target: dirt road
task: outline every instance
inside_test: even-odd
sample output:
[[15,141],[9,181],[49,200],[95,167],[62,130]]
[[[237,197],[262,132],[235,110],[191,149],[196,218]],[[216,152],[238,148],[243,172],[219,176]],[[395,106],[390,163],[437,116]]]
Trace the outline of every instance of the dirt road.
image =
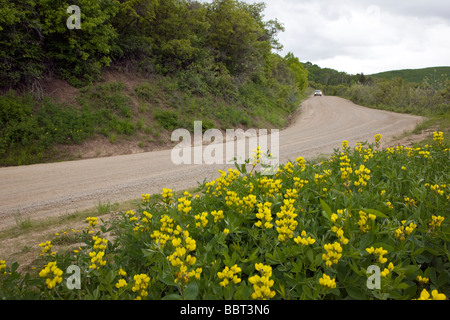
[[[36,219],[67,214],[79,210],[94,207],[99,201],[112,203],[139,198],[141,193],[159,193],[163,187],[183,190],[197,185],[197,181],[212,180],[218,176],[218,169],[226,169],[232,165],[174,165],[171,159],[171,149],[155,152],[49,164],[41,164],[28,166],[0,168],[0,229],[16,224],[14,217],[19,211],[21,216]],[[295,160],[299,155],[308,159],[318,155],[332,153],[333,149],[340,146],[343,140],[349,140],[351,147],[357,141],[373,141],[374,134],[381,133],[385,142],[394,136],[413,129],[417,123],[421,121],[420,117],[393,113],[361,107],[339,97],[310,97],[302,104],[301,113],[290,127],[280,132],[280,163],[285,163],[288,159]]]

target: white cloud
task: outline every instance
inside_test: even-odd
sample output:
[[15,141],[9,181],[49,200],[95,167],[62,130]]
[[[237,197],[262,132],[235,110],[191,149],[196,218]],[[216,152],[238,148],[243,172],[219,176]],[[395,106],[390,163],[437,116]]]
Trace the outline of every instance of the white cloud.
[[[322,67],[328,67],[353,74],[362,72],[368,74],[395,69],[416,68],[439,66],[450,66],[450,43],[448,39],[450,32],[450,1],[446,0],[319,0],[242,0],[247,3],[266,2],[265,19],[277,19],[284,24],[286,32],[279,34],[280,42],[285,46],[281,54],[292,52],[303,61],[309,61]],[[202,2],[210,2],[213,0],[205,0]]]
[[[351,73],[363,72],[367,74],[394,69],[415,68],[450,65],[450,43],[447,39],[450,32],[450,2],[434,0],[425,1],[413,0],[403,1],[381,0],[343,0],[339,1],[325,0],[266,0],[267,7],[265,12],[266,20],[275,18],[284,23],[286,31],[278,36],[284,47],[283,53],[292,52],[303,61],[310,61],[323,67],[328,67]],[[255,1],[246,0],[245,2],[251,3]]]

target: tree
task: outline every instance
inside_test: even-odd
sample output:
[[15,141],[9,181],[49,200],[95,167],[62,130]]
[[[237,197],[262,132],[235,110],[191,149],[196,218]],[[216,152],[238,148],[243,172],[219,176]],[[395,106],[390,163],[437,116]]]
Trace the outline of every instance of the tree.
[[293,73],[296,86],[297,86],[299,91],[302,92],[308,87],[308,70],[305,69],[303,65],[299,60],[298,58],[294,56],[290,51],[286,56],[285,59],[290,69]]

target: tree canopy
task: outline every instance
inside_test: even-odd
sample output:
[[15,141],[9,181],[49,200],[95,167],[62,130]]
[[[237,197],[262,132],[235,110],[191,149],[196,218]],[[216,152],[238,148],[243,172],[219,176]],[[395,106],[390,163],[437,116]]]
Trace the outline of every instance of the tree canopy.
[[[63,0],[0,0],[0,88],[28,87],[45,76],[54,75],[67,80],[74,85],[83,86],[97,79],[104,67],[128,64],[140,72],[158,73],[163,75],[184,72],[200,73],[210,78],[225,76],[240,84],[268,75],[267,69],[273,56],[282,47],[277,38],[277,34],[285,29],[277,20],[264,20],[264,3],[249,4],[235,0],[215,0],[209,3],[187,0],[75,0],[71,1]],[[294,63],[295,57],[290,54],[285,61],[293,73],[292,77],[300,89],[304,87],[306,73],[300,63]],[[67,10],[70,4],[79,6],[81,13],[81,29],[67,29],[66,22],[70,15]]]

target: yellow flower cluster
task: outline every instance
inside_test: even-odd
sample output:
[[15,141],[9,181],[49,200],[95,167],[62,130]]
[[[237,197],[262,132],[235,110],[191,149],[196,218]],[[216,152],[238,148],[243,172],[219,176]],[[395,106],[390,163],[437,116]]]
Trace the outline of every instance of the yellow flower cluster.
[[[230,168],[229,167],[228,172],[221,170],[217,171],[220,173],[220,177],[215,180],[212,181],[205,184],[206,188],[207,186],[206,192],[207,194],[211,194],[214,196],[219,196],[223,194],[223,190],[224,192],[228,191],[228,187],[236,180],[240,177],[240,172],[235,169]],[[211,189],[215,186],[214,190]]]
[[438,143],[437,144],[438,146],[442,146],[443,144],[444,139],[444,135],[443,132],[433,132],[433,140]]
[[291,175],[293,172],[293,170],[295,166],[292,162],[288,161],[284,166],[282,172],[285,172],[287,176],[288,175]]
[[128,218],[129,216],[129,220],[130,222],[134,221],[137,221],[138,219],[135,215],[135,211],[131,210],[129,210],[125,212],[125,214]]
[[395,238],[399,239],[400,241],[404,241],[406,235],[410,235],[417,227],[417,225],[416,224],[412,222],[407,226],[405,226],[406,220],[401,220],[402,226],[395,230],[394,234]]
[[237,265],[235,265],[230,268],[227,265],[222,272],[218,272],[217,274],[219,278],[220,279],[221,279],[220,285],[224,287],[228,285],[231,281],[235,284],[242,282],[241,281],[241,279],[236,275],[242,271]]
[[318,184],[325,183],[330,175],[331,177],[332,171],[330,170],[323,170],[323,174],[315,174],[315,175],[314,179],[316,184]]
[[382,134],[377,134],[373,137],[375,138],[375,143],[378,145],[382,138]]
[[350,160],[347,154],[341,153],[339,158],[340,164],[339,162],[340,167],[341,177],[342,180],[349,180],[350,173],[351,175],[353,171],[353,170],[350,163]]
[[140,275],[136,275],[132,278],[134,279],[134,284],[132,288],[132,292],[137,292],[138,294],[137,298],[134,300],[140,300],[148,296],[148,287],[150,279],[150,277],[145,274],[138,274]]
[[[150,225],[152,217],[153,217],[152,214],[148,213],[147,211],[143,211],[142,214],[141,220],[133,227],[133,230],[136,234],[139,230],[140,232],[149,231],[150,229]],[[136,217],[133,217],[133,220],[140,220]],[[143,224],[139,223],[142,222]]]
[[374,153],[373,153],[371,148],[366,148],[365,150],[364,148],[362,154],[363,158],[363,162],[367,162],[370,159],[374,157]]
[[355,173],[357,176],[358,180],[354,182],[354,185],[361,188],[358,189],[359,192],[362,192],[362,187],[363,187],[367,186],[367,182],[370,180],[371,176],[370,177],[371,170],[367,168],[363,165],[361,165],[355,172]]
[[118,272],[119,277],[120,276],[125,276],[123,277],[127,276],[127,275],[126,271],[120,268]]
[[444,217],[440,216],[434,216],[433,214],[432,219],[429,223],[430,228],[430,232],[432,232],[437,228],[439,228],[445,219]]
[[283,206],[280,207],[281,211],[277,213],[277,218],[279,218],[275,222],[277,226],[276,230],[278,233],[278,241],[282,242],[293,238],[293,233],[299,223],[295,219],[297,215],[294,207],[295,199],[283,199]]
[[222,210],[215,210],[211,212],[211,214],[214,218],[214,221],[215,223],[224,219],[224,215]]
[[285,195],[283,196],[287,199],[297,199],[299,194],[298,195],[298,190],[296,189],[287,189]]
[[235,209],[238,213],[243,214],[247,212],[252,212],[256,204],[257,200],[256,201],[256,196],[251,194],[242,198],[242,199],[239,198],[236,192],[232,191],[227,191],[227,196],[225,197],[226,205],[230,208],[231,208]]
[[173,219],[171,218],[167,215],[162,215],[160,219],[160,221],[161,225],[159,230],[153,230],[152,234],[150,236],[154,241],[156,245],[156,247],[160,247],[163,248],[167,242],[168,241],[170,241],[173,235],[177,235],[181,232],[178,230],[179,226],[178,225],[177,230],[174,230],[174,226]]
[[91,264],[88,268],[94,270],[98,269],[102,266],[106,266],[106,262],[103,258],[105,254],[104,250],[106,250],[108,240],[97,236],[93,236],[91,240],[94,240],[93,249],[96,250],[100,250],[97,252],[92,250],[89,254]]
[[261,150],[260,146],[259,146],[255,149],[253,149],[253,154],[252,161],[253,167],[254,167],[261,162],[261,157],[263,153]]
[[306,169],[306,161],[304,157],[298,157],[296,160],[296,165],[300,167],[301,168],[301,172],[305,171]]
[[52,289],[53,288],[58,284],[62,282],[63,278],[62,279],[63,271],[57,267],[57,263],[56,261],[54,262],[50,262],[46,265],[44,267],[39,273],[39,277],[46,278],[46,284],[48,289]]
[[407,197],[404,197],[405,204],[406,206],[410,206],[417,207],[418,203],[415,199]]
[[371,228],[371,226],[367,223],[370,221],[374,221],[376,218],[376,216],[372,214],[368,214],[367,216],[367,213],[363,211],[359,211],[359,214],[360,218],[358,222],[360,229],[363,233],[367,233]]
[[188,193],[190,192],[185,191],[183,195],[185,196],[178,199],[178,207],[177,205],[178,211],[179,211],[185,214],[188,214],[191,210],[192,209],[191,204],[192,203],[190,199],[191,197],[192,196]]
[[366,248],[366,251],[370,254],[374,255],[378,260],[380,263],[384,263],[387,262],[387,258],[386,258],[383,256],[389,252],[381,247],[375,249],[374,247],[369,247],[371,248]]
[[307,238],[307,234],[305,230],[304,229],[301,233],[301,235],[293,239],[297,244],[301,244],[303,246],[307,246],[315,243],[316,240],[308,236]]
[[147,204],[149,203],[150,195],[151,194],[141,194],[141,196],[142,200],[141,200],[143,204]]
[[420,276],[419,274],[416,278],[416,282],[417,281],[421,284],[425,284],[429,283],[429,278]]
[[294,183],[294,187],[300,189],[304,187],[304,185],[308,184],[309,182],[308,180],[304,180],[299,178],[300,177],[294,177],[293,179]]
[[441,196],[445,195],[444,194],[444,190],[441,189],[440,188],[442,187],[444,189],[448,186],[446,184],[438,185],[439,184],[430,185],[428,182],[427,184],[426,182],[425,187],[428,187],[437,194]]
[[102,238],[97,236],[93,236],[92,239],[94,242],[93,248],[97,250],[105,250],[107,246],[108,240],[106,238]]
[[445,294],[441,293],[440,294],[437,290],[433,290],[431,293],[431,297],[430,294],[426,289],[423,289],[421,293],[419,298],[416,300],[446,300],[446,298]]
[[125,279],[119,279],[117,283],[115,285],[116,288],[118,289],[126,287],[128,285]]
[[394,270],[394,266],[392,262],[390,262],[387,268],[383,268],[385,269],[380,273],[381,276],[386,277],[387,277],[387,276],[390,272]]
[[320,279],[319,277],[319,284],[325,287],[333,289],[334,288],[336,288],[336,284],[335,279],[331,279],[328,275],[324,274],[323,275]]
[[339,209],[338,211],[337,209],[337,214],[335,213],[334,212],[331,216],[331,221],[336,224],[331,229],[332,232],[336,233],[336,235],[339,239],[339,241],[343,244],[347,244],[349,240],[346,238],[344,236],[343,226],[345,221],[346,221],[347,217],[351,217],[350,213],[345,209]]
[[335,242],[333,243],[329,243],[324,245],[324,249],[327,251],[322,255],[322,259],[326,262],[326,267],[331,267],[333,264],[337,264],[339,260],[342,256],[342,252],[343,250],[340,243],[339,242]]
[[98,218],[96,217],[87,217],[86,220],[86,222],[88,222],[89,227],[95,227],[98,223]]
[[[128,284],[125,279],[119,279],[117,283],[115,285],[116,288],[119,289],[123,288],[128,286]],[[127,275],[127,274],[123,269],[119,269],[118,274],[120,276],[126,277]]]
[[198,267],[196,270],[192,270],[188,273],[188,267],[193,266],[196,262],[196,257],[188,254],[196,249],[196,241],[190,237],[189,232],[186,230],[183,231],[180,226],[178,226],[173,235],[179,235],[182,237],[177,237],[173,236],[171,242],[175,250],[171,255],[167,256],[167,260],[176,268],[179,270],[176,274],[175,282],[177,283],[180,281],[183,286],[188,283],[191,277],[199,279],[202,269]]
[[274,285],[274,281],[270,279],[272,275],[272,268],[261,263],[255,263],[255,270],[261,274],[259,275],[254,275],[248,279],[253,286],[254,291],[251,296],[253,299],[257,299],[264,300],[273,298],[276,294],[274,290],[273,292],[270,288]]
[[266,201],[263,205],[262,203],[257,204],[258,210],[258,214],[257,212],[256,216],[259,220],[255,222],[255,226],[262,228],[269,229],[273,227],[273,224],[270,222],[273,220],[271,212],[271,209],[272,203]]
[[280,191],[282,187],[282,181],[281,179],[277,179],[275,180],[266,176],[262,177],[261,177],[257,180],[261,195],[264,196],[268,196],[272,198],[276,198],[275,197],[280,195]]
[[50,240],[45,242],[39,244],[39,245],[42,249],[40,256],[42,256],[47,253],[52,254],[50,255],[54,255],[57,253],[55,252],[50,252],[53,246]]
[[172,189],[164,188],[162,190],[161,196],[162,194],[163,199],[162,201],[168,205],[171,205],[173,202],[173,198],[172,200],[173,195],[173,191]]
[[0,260],[0,272],[1,270],[6,268],[6,261],[4,260]]
[[104,260],[103,259],[105,253],[104,251],[94,252],[96,251],[91,251],[89,254],[91,264],[89,267],[89,269],[94,269],[94,270],[98,269],[102,266],[104,266],[106,265],[106,261]]
[[208,218],[208,214],[209,213],[205,212],[200,213],[202,214],[196,215],[194,217],[196,221],[196,227],[198,227],[202,226],[203,228],[207,226],[208,222],[207,216]]
[[349,239],[344,236],[344,232],[342,228],[343,227],[339,227],[333,226],[331,229],[331,231],[335,232],[337,237],[339,238],[340,243],[345,244],[347,244],[349,241]]

